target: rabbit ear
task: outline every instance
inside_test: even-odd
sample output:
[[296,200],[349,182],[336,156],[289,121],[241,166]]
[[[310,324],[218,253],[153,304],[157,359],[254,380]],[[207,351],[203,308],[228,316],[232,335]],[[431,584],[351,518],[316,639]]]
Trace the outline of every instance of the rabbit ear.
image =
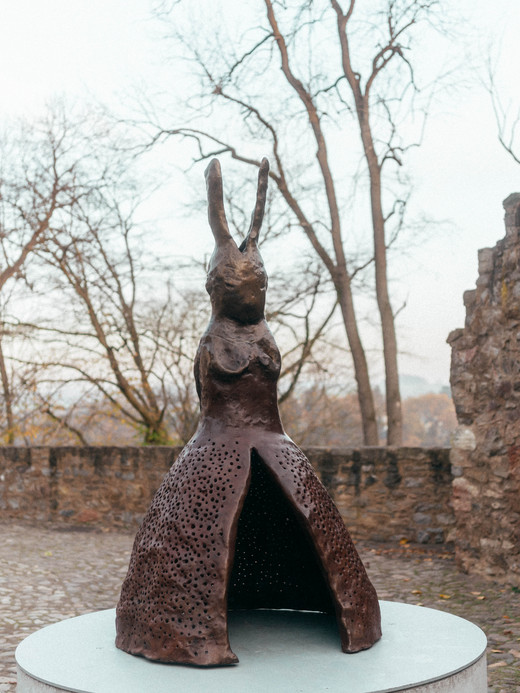
[[260,229],[263,221],[268,183],[269,167],[269,163],[268,159],[264,157],[259,168],[257,192],[256,204],[251,219],[251,224],[247,235],[245,241],[242,245],[246,248],[250,247],[251,243],[257,243]]
[[219,246],[231,240],[232,240],[229,230],[226,218],[223,199],[223,191],[221,170],[219,160],[213,159],[210,163],[205,172],[207,190],[208,206],[208,217],[210,226],[216,241],[216,245]]

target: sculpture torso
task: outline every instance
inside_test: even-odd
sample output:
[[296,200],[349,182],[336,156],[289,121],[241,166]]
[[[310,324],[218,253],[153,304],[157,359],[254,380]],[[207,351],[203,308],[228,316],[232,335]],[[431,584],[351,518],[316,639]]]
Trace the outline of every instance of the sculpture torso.
[[265,320],[249,325],[240,325],[226,317],[212,320],[201,340],[195,362],[195,377],[201,405],[201,426],[216,426],[220,429],[227,428],[260,427],[269,432],[284,433],[278,412],[276,386],[281,364],[280,354]]

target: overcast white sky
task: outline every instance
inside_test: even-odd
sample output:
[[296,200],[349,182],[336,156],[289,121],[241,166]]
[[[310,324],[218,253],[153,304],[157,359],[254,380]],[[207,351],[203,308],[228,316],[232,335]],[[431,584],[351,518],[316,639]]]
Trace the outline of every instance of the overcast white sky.
[[[476,84],[461,96],[453,95],[453,102],[444,114],[429,123],[425,141],[415,160],[415,204],[429,215],[449,222],[415,254],[413,263],[404,259],[394,271],[407,276],[403,291],[407,298],[407,308],[399,315],[402,372],[422,376],[433,382],[448,383],[450,353],[445,341],[450,330],[464,325],[462,292],[473,287],[477,276],[477,249],[493,245],[504,235],[502,202],[512,191],[520,191],[520,169],[499,147],[490,101]],[[112,105],[120,106],[134,83],[144,83],[160,70],[159,44],[149,19],[150,0],[21,0],[6,2],[0,3],[0,119],[20,115],[31,116],[37,114],[52,96],[61,94],[83,96],[88,95]],[[520,0],[450,0],[468,19],[468,36],[473,38],[484,56],[490,44],[499,55],[498,74],[504,100],[520,105]],[[481,32],[474,34],[470,22]],[[442,56],[432,55],[431,60],[441,60]]]

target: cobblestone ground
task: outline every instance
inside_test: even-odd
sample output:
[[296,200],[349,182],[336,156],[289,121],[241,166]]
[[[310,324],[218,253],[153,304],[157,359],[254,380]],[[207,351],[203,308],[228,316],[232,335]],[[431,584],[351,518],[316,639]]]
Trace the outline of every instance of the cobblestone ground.
[[[18,643],[30,633],[48,624],[91,611],[114,607],[127,566],[133,537],[122,532],[66,531],[51,526],[30,527],[0,524],[0,693],[15,691],[16,682],[14,652]],[[406,602],[444,610],[472,620],[486,632],[489,644],[488,651],[489,693],[520,693],[520,594],[510,588],[457,572],[451,555],[441,551],[408,546],[398,547],[357,545],[381,599]]]

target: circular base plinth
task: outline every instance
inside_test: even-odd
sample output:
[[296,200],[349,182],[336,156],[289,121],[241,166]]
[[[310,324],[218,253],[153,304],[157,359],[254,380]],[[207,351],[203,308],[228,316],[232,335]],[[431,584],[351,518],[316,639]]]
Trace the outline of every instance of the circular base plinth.
[[37,631],[22,642],[15,651],[18,670],[18,693],[49,693],[53,691],[75,691],[81,693],[141,693],[148,690],[157,693],[245,693],[315,693],[322,690],[331,693],[380,693],[394,691],[469,693],[487,693],[485,656],[486,640],[484,633],[474,624],[445,612],[393,602],[381,602],[383,638],[369,650],[349,655],[341,652],[334,618],[322,614],[284,611],[246,611],[229,613],[229,630],[231,646],[240,661],[238,665],[229,667],[202,668],[156,663],[124,653],[115,647],[115,610],[101,611],[60,622]]

